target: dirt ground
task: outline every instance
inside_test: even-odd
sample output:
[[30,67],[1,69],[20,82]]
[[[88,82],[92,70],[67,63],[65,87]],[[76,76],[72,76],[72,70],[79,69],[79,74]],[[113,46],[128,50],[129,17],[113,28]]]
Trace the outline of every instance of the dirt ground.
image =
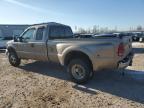
[[[54,64],[45,62],[31,61],[32,60],[26,61],[23,60],[19,68],[12,67],[8,62],[8,61],[4,54],[0,54],[0,108],[52,108],[50,107],[59,108],[94,108],[98,107],[103,108],[144,108],[144,83],[138,82],[134,80],[126,78],[119,73],[115,71],[115,72],[108,71],[100,72],[95,73],[94,79],[88,82],[90,83],[83,85],[78,85],[70,81],[68,75],[61,66]],[[144,44],[140,43],[134,43],[133,45],[135,54],[134,59],[133,66],[126,69],[132,71],[144,71]]]

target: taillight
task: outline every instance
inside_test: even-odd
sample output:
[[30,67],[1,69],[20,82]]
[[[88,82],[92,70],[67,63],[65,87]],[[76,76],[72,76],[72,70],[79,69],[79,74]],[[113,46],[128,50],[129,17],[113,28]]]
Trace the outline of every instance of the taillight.
[[125,51],[124,46],[123,42],[122,44],[121,42],[118,47],[118,52],[117,53],[119,57],[122,57],[123,56]]

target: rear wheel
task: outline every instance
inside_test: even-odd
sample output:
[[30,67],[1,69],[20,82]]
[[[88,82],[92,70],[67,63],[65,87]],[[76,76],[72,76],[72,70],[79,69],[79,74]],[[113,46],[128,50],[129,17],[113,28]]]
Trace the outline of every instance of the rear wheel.
[[87,61],[80,59],[75,59],[71,60],[68,66],[68,71],[73,81],[77,83],[86,83],[90,78],[91,76],[92,78],[93,74],[89,65]]
[[9,62],[12,66],[18,67],[20,64],[21,62],[21,58],[20,60],[15,52],[9,52],[8,56]]

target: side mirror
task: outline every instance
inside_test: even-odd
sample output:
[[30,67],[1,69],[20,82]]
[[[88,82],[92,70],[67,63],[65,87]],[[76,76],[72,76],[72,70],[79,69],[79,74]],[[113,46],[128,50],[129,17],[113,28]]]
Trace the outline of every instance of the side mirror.
[[14,38],[14,42],[23,42],[23,41],[22,37],[14,37],[13,40]]
[[23,38],[21,37],[17,37],[18,41],[19,42],[23,42]]
[[17,42],[18,41],[17,37],[14,36],[13,38],[14,42]]
[[13,38],[14,42],[17,42],[19,37],[19,35],[13,35]]

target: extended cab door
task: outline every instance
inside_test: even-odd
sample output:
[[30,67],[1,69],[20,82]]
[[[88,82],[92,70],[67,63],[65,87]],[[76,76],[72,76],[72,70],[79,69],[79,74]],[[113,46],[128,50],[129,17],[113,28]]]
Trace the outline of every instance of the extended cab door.
[[49,27],[49,39],[47,45],[48,43],[48,54],[50,61],[57,62],[59,63],[58,52],[58,51],[57,47],[58,43],[63,43],[61,42],[65,39],[72,38],[73,36],[73,34],[71,28],[67,26],[53,26],[55,25]]

